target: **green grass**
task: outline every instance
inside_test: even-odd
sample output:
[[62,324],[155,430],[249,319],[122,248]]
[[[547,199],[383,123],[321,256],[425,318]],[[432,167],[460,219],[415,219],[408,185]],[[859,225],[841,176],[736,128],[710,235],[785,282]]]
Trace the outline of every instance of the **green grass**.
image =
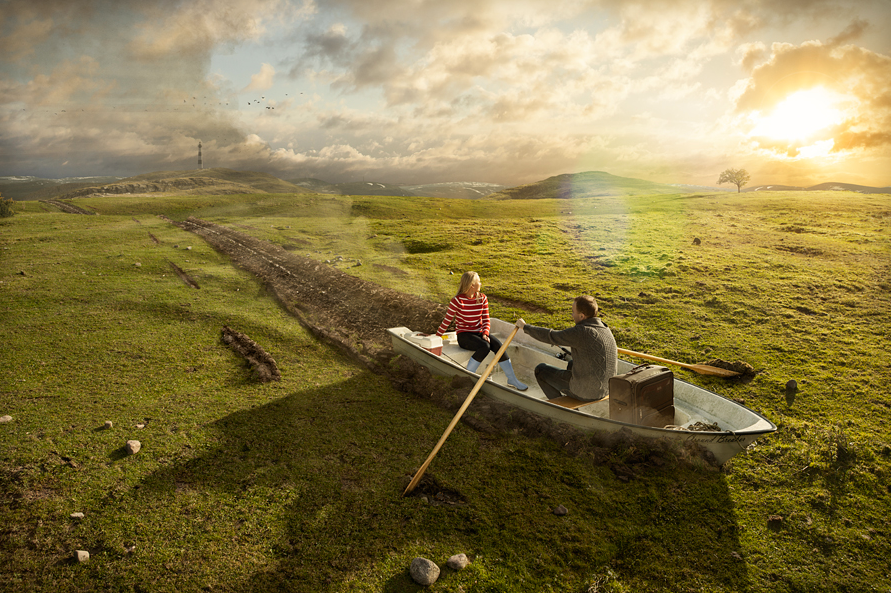
[[[443,565],[450,555],[465,552],[473,563],[461,573],[445,569],[434,591],[753,591],[889,591],[891,436],[887,338],[891,305],[890,197],[836,192],[776,193],[505,201],[305,195],[122,197],[75,200],[100,216],[65,215],[39,202],[16,202],[16,216],[0,220],[0,414],[14,417],[0,428],[0,589],[12,591],[417,591],[406,570],[419,554]],[[617,448],[609,464],[569,455],[553,442],[481,433],[459,424],[427,472],[467,503],[440,506],[401,496],[404,478],[423,461],[451,418],[451,413],[395,390],[388,382],[315,340],[267,294],[262,286],[192,235],[160,219],[158,213],[177,219],[196,215],[324,261],[362,278],[444,303],[464,269],[479,270],[494,316],[565,328],[571,298],[582,291],[596,295],[621,347],[682,361],[744,360],[759,371],[753,382],[738,384],[674,369],[679,376],[740,401],[771,418],[780,429],[717,471],[701,466],[646,466],[627,482],[615,470],[636,452]],[[245,333],[277,359],[283,381],[261,385],[219,338],[223,324]],[[201,288],[189,288],[175,275],[171,262],[189,274]],[[139,439],[144,449],[130,457],[121,451],[127,439]],[[77,548],[91,551],[89,564],[70,562]],[[797,379],[801,391],[791,397],[783,390],[787,379]],[[561,518],[550,511],[560,503],[570,510]]]

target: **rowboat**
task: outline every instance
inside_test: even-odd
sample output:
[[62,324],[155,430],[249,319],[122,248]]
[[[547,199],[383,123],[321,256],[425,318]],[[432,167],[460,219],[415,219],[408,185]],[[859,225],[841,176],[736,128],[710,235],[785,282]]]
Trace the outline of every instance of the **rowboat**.
[[[643,426],[610,419],[608,398],[592,402],[584,402],[567,397],[548,400],[534,378],[534,368],[541,362],[566,369],[566,362],[560,358],[563,352],[560,348],[537,341],[520,331],[508,345],[507,351],[517,377],[529,386],[522,393],[509,385],[498,364],[479,390],[494,399],[541,416],[588,431],[614,432],[625,429],[643,438],[668,439],[697,444],[711,452],[719,465],[748,448],[757,438],[776,431],[776,425],[761,415],[734,401],[700,387],[676,378],[674,382],[675,415],[673,424],[663,427]],[[453,333],[444,335],[440,345],[425,334],[402,327],[388,328],[394,351],[428,368],[432,373],[443,376],[466,376],[476,382],[480,376],[465,369],[472,352],[459,347]],[[504,342],[514,328],[512,324],[492,318],[490,333]],[[618,374],[630,371],[636,364],[618,359]],[[490,363],[494,355],[490,353],[480,366],[481,373]]]

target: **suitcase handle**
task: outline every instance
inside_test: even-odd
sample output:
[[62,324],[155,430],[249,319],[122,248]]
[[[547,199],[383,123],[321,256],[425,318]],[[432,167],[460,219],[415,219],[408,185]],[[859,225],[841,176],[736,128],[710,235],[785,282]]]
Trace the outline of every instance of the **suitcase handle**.
[[633,368],[625,374],[628,375],[633,374],[639,372],[643,370],[647,367],[652,366],[648,363],[643,363]]

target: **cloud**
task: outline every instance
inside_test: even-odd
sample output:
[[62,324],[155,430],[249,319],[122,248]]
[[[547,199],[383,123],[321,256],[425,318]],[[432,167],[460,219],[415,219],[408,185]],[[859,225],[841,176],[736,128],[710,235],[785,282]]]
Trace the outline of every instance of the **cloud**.
[[[891,57],[852,45],[840,44],[862,30],[862,23],[855,23],[840,35],[824,44],[818,41],[807,42],[798,46],[785,43],[773,43],[769,60],[754,69],[745,89],[737,99],[735,110],[737,114],[767,113],[796,91],[821,87],[848,98],[847,111],[848,115],[843,122],[827,130],[821,140],[834,139],[834,152],[866,148],[887,147],[891,138]],[[796,157],[799,145],[792,141],[783,142],[758,139],[759,145],[777,153]]]
[[260,72],[251,76],[251,82],[244,88],[242,92],[267,90],[273,86],[276,71],[272,66],[263,62]]

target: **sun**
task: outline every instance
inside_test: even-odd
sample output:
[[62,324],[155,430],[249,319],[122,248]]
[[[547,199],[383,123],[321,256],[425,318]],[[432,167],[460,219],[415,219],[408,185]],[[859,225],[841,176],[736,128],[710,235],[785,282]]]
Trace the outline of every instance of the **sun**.
[[845,99],[842,95],[822,87],[816,87],[811,89],[798,91],[790,95],[780,102],[770,114],[763,116],[759,113],[753,114],[752,119],[755,125],[749,135],[794,143],[809,143],[815,141],[828,141],[828,129],[844,121],[845,113],[841,106]]

